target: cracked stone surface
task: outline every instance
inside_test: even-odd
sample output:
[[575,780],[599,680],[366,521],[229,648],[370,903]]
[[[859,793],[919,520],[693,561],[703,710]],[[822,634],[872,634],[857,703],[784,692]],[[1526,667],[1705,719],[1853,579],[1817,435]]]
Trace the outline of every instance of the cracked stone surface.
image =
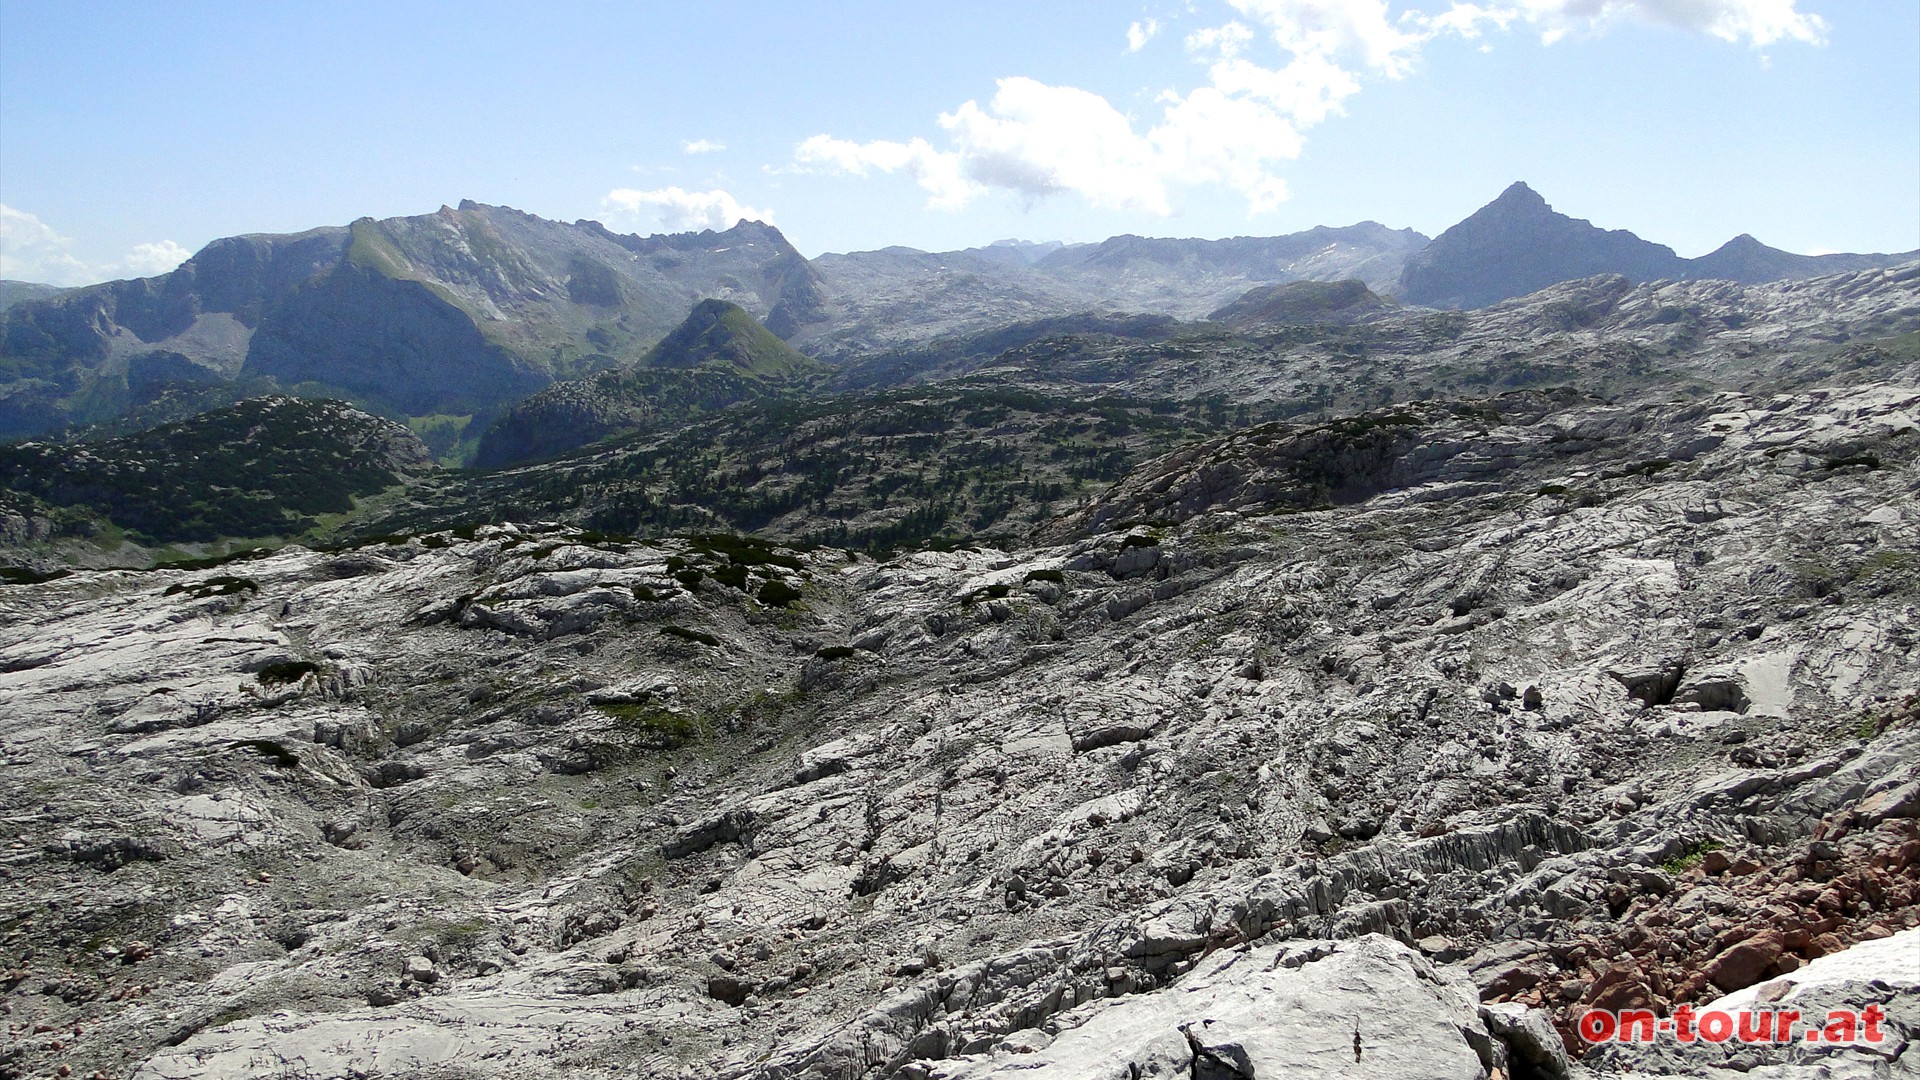
[[[1351,463],[1379,489],[1301,506],[1300,434],[1256,445],[1233,435],[1152,463],[1029,549],[907,553],[883,562],[848,552],[609,540],[539,523],[436,533],[334,553],[295,549],[203,570],[95,571],[0,590],[0,986],[9,1032],[0,1072],[135,1077],[939,1077],[1193,1074],[1196,1047],[1215,1074],[1518,1076],[1513,1047],[1604,999],[1664,1010],[1790,979],[1809,1001],[1883,996],[1898,1019],[1895,1048],[1739,1057],[1749,1076],[1900,1076],[1918,990],[1883,973],[1920,927],[1920,744],[1915,599],[1920,593],[1920,391],[1901,383],[1671,403],[1520,394],[1472,412],[1432,406]],[[1718,1057],[1591,1052],[1568,1042],[1576,1075],[1725,1075]],[[800,592],[787,608],[753,598],[773,578]]]

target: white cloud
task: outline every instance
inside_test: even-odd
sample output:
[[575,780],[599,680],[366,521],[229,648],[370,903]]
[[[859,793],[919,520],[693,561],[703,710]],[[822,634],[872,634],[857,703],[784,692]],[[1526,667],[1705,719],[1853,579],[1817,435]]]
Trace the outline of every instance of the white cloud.
[[1151,136],[1137,135],[1130,120],[1100,96],[1077,88],[1051,86],[1026,78],[1000,79],[996,94],[985,110],[971,100],[938,120],[959,148],[960,172],[977,186],[1017,191],[1035,199],[1059,191],[1076,191],[1095,207],[1137,209],[1163,215],[1170,212],[1164,188],[1168,170]]
[[728,192],[718,189],[701,192],[689,192],[676,185],[662,189],[646,191],[625,188],[612,191],[603,199],[603,205],[613,216],[647,220],[664,231],[724,230],[745,219],[773,224],[772,210],[757,209],[744,205]]
[[1268,69],[1236,57],[1219,60],[1210,71],[1212,86],[1221,92],[1262,102],[1304,126],[1309,126],[1340,110],[1342,101],[1360,90],[1358,78],[1326,57],[1317,55],[1301,55],[1281,69]]
[[174,270],[193,253],[169,240],[152,243],[137,244],[121,264],[129,272],[137,276],[154,276]]
[[1234,96],[1215,87],[1202,87],[1183,97],[1170,99],[1164,123],[1154,129],[1150,136],[1159,154],[1159,164],[1168,174],[1185,182],[1219,182],[1246,197],[1251,215],[1274,209],[1288,198],[1286,182],[1272,172],[1272,164],[1299,156],[1304,142],[1294,123],[1266,104],[1252,97]]
[[1390,20],[1385,0],[1229,0],[1236,11],[1262,25],[1281,49],[1295,57],[1355,54],[1367,66],[1395,79],[1405,75],[1425,38],[1417,31],[1403,30],[1399,24],[1409,20]]
[[1237,21],[1230,21],[1220,26],[1205,28],[1190,33],[1186,40],[1187,50],[1198,53],[1214,52],[1225,59],[1239,55],[1253,40],[1254,34],[1252,30]]
[[81,285],[130,276],[152,276],[173,270],[192,253],[172,241],[138,244],[124,259],[100,264],[88,263],[71,253],[72,240],[54,230],[33,214],[0,204],[0,277],[66,286]]
[[915,138],[905,143],[883,140],[859,143],[819,134],[804,141],[796,148],[795,159],[804,165],[821,165],[832,171],[864,177],[875,171],[885,173],[902,172],[916,180],[929,194],[929,204],[938,208],[951,209],[963,205],[977,193],[974,185],[963,176],[960,154],[938,152],[925,139]]
[[718,141],[703,138],[683,143],[683,150],[686,154],[695,155],[720,152],[726,149],[725,144]]
[[[1097,93],[1022,77],[1002,78],[986,106],[970,100],[937,118],[949,145],[941,149],[925,138],[856,142],[821,133],[797,145],[796,162],[846,174],[905,173],[929,192],[929,205],[952,210],[996,189],[1032,200],[1070,192],[1096,207],[1170,214],[1179,186],[1220,184],[1244,197],[1252,214],[1272,209],[1288,196],[1277,166],[1301,154],[1304,130],[1340,113],[1368,78],[1403,79],[1415,72],[1426,44],[1445,35],[1469,39],[1525,24],[1550,42],[1575,31],[1602,33],[1621,18],[1663,24],[1760,48],[1784,39],[1819,44],[1827,27],[1819,17],[1796,10],[1797,0],[1505,0],[1395,9],[1387,0],[1225,0],[1236,17],[1188,33],[1185,45],[1207,72],[1206,84],[1160,95],[1158,121],[1143,121],[1123,113]],[[1150,19],[1128,27],[1129,51],[1140,50],[1161,27]]]
[[0,277],[62,285],[83,284],[93,280],[86,266],[68,250],[71,241],[40,221],[35,215],[0,204]]
[[1550,43],[1577,29],[1603,33],[1609,23],[1626,18],[1706,34],[1735,44],[1744,42],[1756,49],[1787,40],[1817,45],[1826,41],[1827,23],[1820,16],[1797,10],[1798,0],[1519,0],[1518,8],[1510,10],[1542,28],[1542,38]]
[[1004,190],[1034,201],[1057,192],[1074,192],[1097,208],[1172,213],[1169,184],[1215,181],[1232,185],[1260,210],[1284,199],[1284,184],[1265,169],[1268,162],[1298,155],[1301,139],[1283,118],[1262,106],[1206,90],[1165,100],[1164,122],[1143,132],[1103,97],[1072,86],[1049,86],[1032,79],[1001,79],[991,103],[968,102],[938,118],[955,148],[937,151],[927,140],[858,142],[826,135],[814,135],[795,150],[797,161],[850,175],[903,173],[919,181],[932,208],[958,209],[990,190]]
[[1076,193],[1094,207],[1142,211],[1163,216],[1171,213],[1170,184],[1221,181],[1243,194],[1257,213],[1285,199],[1285,186],[1267,166],[1298,155],[1301,141],[1291,122],[1252,98],[1230,96],[1211,87],[1162,98],[1163,122],[1143,131],[1104,98],[1084,90],[1017,77],[999,80],[995,96],[984,106],[971,100],[937,119],[955,148],[941,151],[926,140],[854,142],[819,134],[796,147],[797,161],[852,175],[901,172],[914,178],[929,194],[929,206],[955,210],[992,189],[1011,192],[1033,201],[1062,191]]

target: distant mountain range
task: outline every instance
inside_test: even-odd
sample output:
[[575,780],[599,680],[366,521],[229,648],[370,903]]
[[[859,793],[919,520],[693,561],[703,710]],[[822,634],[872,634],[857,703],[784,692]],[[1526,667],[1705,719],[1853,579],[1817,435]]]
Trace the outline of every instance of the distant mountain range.
[[[1275,237],[1192,240],[1124,236],[1082,245],[1006,243],[942,254],[895,248],[806,259],[774,227],[745,221],[728,230],[644,237],[616,234],[594,221],[564,223],[469,201],[422,216],[360,221],[291,235],[250,235],[214,241],[169,275],[62,290],[13,281],[0,288],[0,439],[17,439],[134,415],[162,421],[265,391],[342,398],[413,425],[443,458],[469,455],[506,410],[558,383],[601,376],[592,393],[561,391],[558,397],[635,408],[664,368],[649,352],[704,299],[724,300],[805,355],[897,382],[917,364],[986,347],[1019,326],[1100,325],[1162,331],[1115,315],[1259,320],[1264,306],[1315,308],[1339,297],[1248,293],[1295,281],[1358,281],[1363,292],[1338,295],[1440,307],[1480,307],[1571,279],[1616,272],[1634,280],[1715,277],[1750,283],[1888,265],[1920,254],[1793,256],[1743,236],[1700,260],[1681,259],[1664,246],[1558,214],[1523,183],[1435,239],[1369,222]],[[757,395],[768,380],[701,361],[690,366],[730,384],[717,398]],[[541,437],[515,441],[514,458],[540,451]]]
[[1659,280],[1724,280],[1752,284],[1892,265],[1920,257],[1920,250],[1896,255],[1798,255],[1771,248],[1745,233],[1700,259],[1683,259],[1669,247],[1644,240],[1627,230],[1605,230],[1557,212],[1525,183],[1515,183],[1489,204],[1446,231],[1406,261],[1395,292],[1404,301],[1431,307],[1475,308],[1531,293],[1556,283],[1606,273],[1619,273],[1636,282]]
[[1393,286],[1406,259],[1429,243],[1425,235],[1366,222],[1343,228],[1321,227],[1279,237],[1236,237],[1219,240],[1169,239],[1122,235],[1091,245],[1000,245],[933,254],[907,248],[822,256],[812,262],[828,292],[828,318],[804,332],[796,343],[824,358],[838,360],[911,345],[941,336],[1087,311],[1149,313],[1196,320],[1258,286],[1298,280],[1361,280],[1377,290]]

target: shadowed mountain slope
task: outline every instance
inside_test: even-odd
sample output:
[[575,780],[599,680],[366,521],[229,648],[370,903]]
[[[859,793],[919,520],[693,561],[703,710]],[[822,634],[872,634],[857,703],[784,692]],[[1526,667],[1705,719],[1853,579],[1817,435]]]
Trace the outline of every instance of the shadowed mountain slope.
[[138,403],[143,374],[161,357],[178,370],[170,381],[264,378],[301,393],[342,395],[397,416],[486,413],[520,399],[553,381],[634,363],[702,297],[726,299],[791,331],[817,315],[821,297],[807,261],[772,227],[746,221],[726,231],[643,238],[614,234],[595,222],[556,223],[506,208],[464,202],[428,215],[359,222],[287,236],[243,236],[214,241],[174,272],[154,278],[106,283],[17,304],[8,310],[0,346],[0,437],[18,437],[112,417]]

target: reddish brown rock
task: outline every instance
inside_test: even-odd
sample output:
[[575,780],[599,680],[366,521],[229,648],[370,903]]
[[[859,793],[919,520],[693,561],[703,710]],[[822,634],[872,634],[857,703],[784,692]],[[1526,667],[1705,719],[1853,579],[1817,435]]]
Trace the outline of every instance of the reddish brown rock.
[[1596,979],[1588,997],[1587,1004],[1589,1008],[1616,1011],[1623,1009],[1651,1009],[1656,1004],[1655,995],[1642,970],[1635,964],[1616,964]]
[[1747,987],[1761,981],[1785,951],[1783,936],[1778,931],[1766,930],[1735,943],[1713,958],[1702,972],[1711,983],[1722,991],[1729,992]]
[[1507,968],[1494,975],[1482,990],[1482,1001],[1506,1000],[1543,982],[1543,975],[1526,961]]
[[1847,944],[1836,935],[1830,932],[1825,932],[1817,935],[1809,943],[1807,950],[1808,958],[1814,958],[1842,951]]

